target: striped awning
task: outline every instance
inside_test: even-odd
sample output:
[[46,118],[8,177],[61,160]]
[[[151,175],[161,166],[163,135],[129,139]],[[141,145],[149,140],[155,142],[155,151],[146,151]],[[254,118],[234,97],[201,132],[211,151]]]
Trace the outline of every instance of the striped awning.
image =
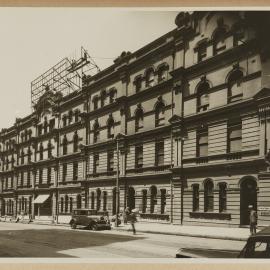
[[44,195],[38,195],[35,199],[33,203],[36,204],[41,204],[45,202],[49,197],[51,195],[46,194]]

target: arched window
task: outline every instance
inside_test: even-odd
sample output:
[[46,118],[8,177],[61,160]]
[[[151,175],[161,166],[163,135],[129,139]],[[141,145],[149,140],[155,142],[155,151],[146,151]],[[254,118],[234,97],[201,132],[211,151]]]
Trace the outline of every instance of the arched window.
[[103,211],[107,211],[107,192],[105,191],[103,191]]
[[70,197],[70,212],[72,212],[73,208],[73,199],[74,198]]
[[196,91],[197,93],[197,111],[200,112],[208,110],[209,106],[209,98],[208,91],[210,87],[209,83],[204,79],[206,78],[202,78],[202,79],[198,86],[197,87]]
[[97,194],[97,199],[96,210],[99,211],[100,210],[101,200],[101,190],[98,188],[96,192]]
[[80,194],[78,194],[77,197],[77,209],[81,209],[82,205],[82,199]]
[[62,144],[63,150],[63,155],[66,155],[67,153],[67,139],[65,134],[64,136]]
[[224,27],[218,27],[220,28],[216,29],[213,35],[213,55],[219,54],[219,53],[225,49],[226,49],[225,39],[226,37],[226,31]]
[[24,164],[24,152],[22,148],[21,155],[21,164]]
[[110,116],[107,122],[107,137],[110,138],[114,138],[114,118],[113,120],[112,116]]
[[100,138],[99,124],[97,120],[96,120],[93,127],[93,139],[94,143],[95,143],[99,142]]
[[141,75],[139,76],[137,76],[134,81],[133,83],[135,88],[135,92],[138,93],[142,88],[142,79]]
[[143,121],[144,117],[142,108],[140,107],[142,106],[138,106],[138,107],[135,113],[135,131],[137,132],[141,130],[142,128],[143,130]]
[[100,99],[101,101],[101,107],[104,107],[106,98],[106,92],[104,89],[101,93]]
[[39,148],[40,160],[43,160],[43,150],[44,152],[43,144],[41,143]]
[[165,212],[166,208],[166,189],[162,189],[160,190],[161,192],[161,199],[160,204],[161,202],[160,208],[161,214],[164,214],[166,211]]
[[199,184],[195,184],[192,186],[193,198],[193,212],[199,211]]
[[161,101],[157,103],[155,109],[155,125],[156,127],[161,126],[163,126],[165,123],[165,106],[163,102]]
[[158,81],[159,83],[165,81],[167,78],[167,74],[168,66],[165,64],[163,64],[163,65],[159,67],[157,72],[158,76]]
[[142,190],[142,213],[146,213],[147,205],[147,190]]
[[221,213],[226,211],[227,207],[227,187],[226,183],[219,183],[219,212],[221,212]]
[[98,96],[94,96],[93,99],[93,104],[94,110],[98,109]]
[[154,70],[152,68],[148,70],[147,70],[146,74],[145,78],[146,76],[146,87],[150,87],[154,86],[155,80]]
[[228,80],[228,102],[234,102],[242,99],[243,95],[242,83],[243,77],[243,73],[241,70],[237,69],[235,69],[229,76],[227,82]]
[[65,213],[68,213],[68,209],[69,201],[68,195],[65,195]]
[[78,150],[78,140],[79,142],[77,131],[75,131],[73,138],[73,152],[77,152]]
[[150,191],[150,213],[154,213],[155,211],[155,207],[157,203],[157,190],[156,186],[151,186]]
[[214,209],[214,201],[213,186],[214,188],[213,181],[209,179],[205,181],[204,188],[204,211],[207,212],[212,212]]
[[47,146],[48,156],[48,158],[51,158],[52,156],[52,145],[50,139]]
[[135,189],[133,187],[129,187],[128,189],[127,200],[127,205],[130,209],[131,210],[135,208]]
[[95,209],[95,193],[93,190],[91,193],[91,209]]

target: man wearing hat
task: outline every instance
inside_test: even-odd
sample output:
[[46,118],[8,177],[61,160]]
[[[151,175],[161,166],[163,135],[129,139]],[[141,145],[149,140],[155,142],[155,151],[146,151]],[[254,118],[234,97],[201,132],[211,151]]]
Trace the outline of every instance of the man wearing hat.
[[253,205],[249,205],[248,207],[250,211],[250,231],[251,235],[256,233],[257,219],[258,218],[257,213],[253,208]]
[[133,233],[134,234],[136,234],[135,223],[136,222],[137,222],[136,214],[138,211],[137,209],[133,209],[131,212],[130,216],[129,217],[130,222],[132,227]]

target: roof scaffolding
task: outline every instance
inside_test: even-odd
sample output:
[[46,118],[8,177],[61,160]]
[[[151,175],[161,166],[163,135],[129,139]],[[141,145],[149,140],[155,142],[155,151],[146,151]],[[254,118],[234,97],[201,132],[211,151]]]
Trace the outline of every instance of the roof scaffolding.
[[31,82],[31,103],[32,109],[37,104],[39,99],[46,91],[51,90],[57,92],[61,92],[62,95],[65,96],[75,91],[81,90],[82,86],[82,78],[86,75],[93,75],[100,71],[98,66],[83,47],[81,47],[81,57],[78,59],[71,59],[67,57],[62,60],[44,73]]

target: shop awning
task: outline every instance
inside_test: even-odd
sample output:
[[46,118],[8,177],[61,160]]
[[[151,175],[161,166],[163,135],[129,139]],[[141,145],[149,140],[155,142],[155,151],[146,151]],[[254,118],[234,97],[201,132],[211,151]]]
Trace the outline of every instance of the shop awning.
[[39,195],[35,198],[34,203],[35,204],[41,204],[45,202],[49,197],[51,195],[46,195],[48,194],[44,195]]

